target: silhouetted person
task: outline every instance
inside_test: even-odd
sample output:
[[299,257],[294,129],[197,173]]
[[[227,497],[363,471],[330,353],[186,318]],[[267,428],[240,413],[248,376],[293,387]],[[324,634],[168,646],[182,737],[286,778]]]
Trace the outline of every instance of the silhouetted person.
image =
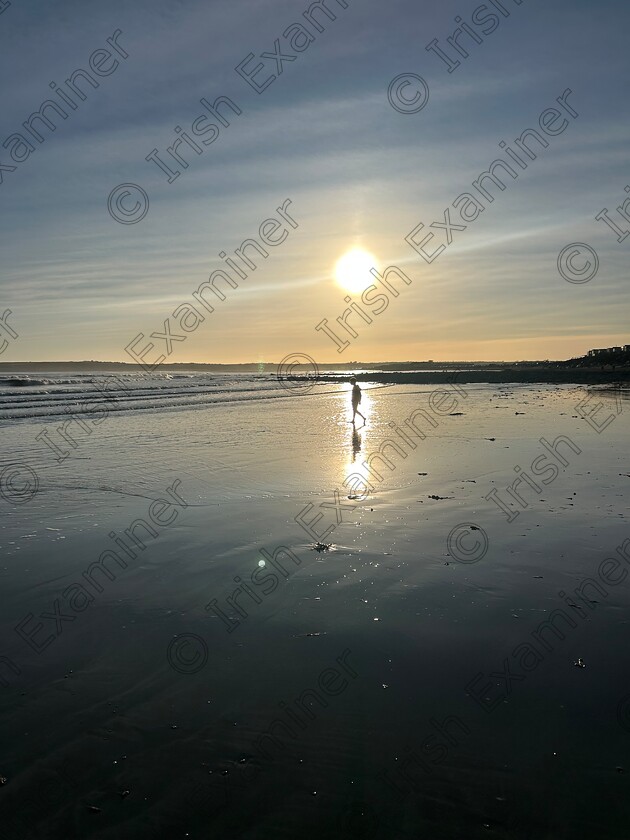
[[363,419],[364,425],[366,421],[365,416],[357,409],[361,401],[362,393],[356,379],[352,377],[351,382],[353,386],[352,393],[352,403],[353,413],[352,422],[354,425],[356,414],[358,414]]

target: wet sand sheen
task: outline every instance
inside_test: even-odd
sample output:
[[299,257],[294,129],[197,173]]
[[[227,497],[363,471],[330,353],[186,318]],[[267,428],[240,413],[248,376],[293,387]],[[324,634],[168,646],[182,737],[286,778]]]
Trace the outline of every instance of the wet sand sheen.
[[[626,512],[628,416],[607,396],[598,423],[610,413],[615,419],[600,433],[575,410],[584,393],[572,387],[467,385],[447,414],[436,413],[430,386],[398,386],[365,394],[366,426],[353,435],[346,386],[314,400],[295,396],[254,405],[229,405],[112,417],[60,465],[40,455],[41,490],[29,505],[8,507],[0,538],[5,557],[2,580],[7,597],[4,652],[22,673],[7,672],[2,695],[6,830],[9,836],[130,838],[195,837],[226,833],[245,838],[268,837],[449,837],[617,837],[628,819],[627,774],[615,772],[628,752],[615,710],[629,683],[621,642],[629,597],[627,583],[609,587],[581,617],[558,592],[573,593],[629,536]],[[577,616],[550,645],[535,669],[525,672],[512,654],[558,608]],[[541,452],[541,437],[551,443],[563,434],[580,450],[560,449],[567,463],[543,487],[529,467]],[[106,549],[116,550],[112,532],[133,550],[129,530],[145,543],[123,569],[109,557],[110,576],[91,570],[100,592],[83,575]],[[473,550],[480,533],[487,535],[487,550],[475,563],[454,555],[448,535],[465,523],[481,530],[463,532],[457,550]],[[33,455],[25,424],[4,429],[5,453]],[[36,643],[55,637],[39,654],[12,629],[32,612],[27,634],[41,621]],[[63,592],[79,582],[93,599],[82,613],[73,610]],[[393,469],[372,458],[379,480],[362,465],[392,438],[404,454],[386,448]],[[520,506],[508,493],[520,466],[544,491],[520,483]],[[167,496],[175,481],[184,503],[150,513],[152,503]],[[609,823],[591,822],[592,804],[605,798]],[[404,424],[420,408],[434,419],[415,415],[424,440]],[[343,484],[359,473],[372,482],[367,496],[356,482]],[[60,623],[38,615],[55,613],[55,600],[67,618]],[[513,508],[511,518],[488,495],[494,492]],[[505,659],[518,677],[505,686]],[[320,537],[329,550],[315,551],[316,536]],[[415,449],[395,431],[404,429]]]

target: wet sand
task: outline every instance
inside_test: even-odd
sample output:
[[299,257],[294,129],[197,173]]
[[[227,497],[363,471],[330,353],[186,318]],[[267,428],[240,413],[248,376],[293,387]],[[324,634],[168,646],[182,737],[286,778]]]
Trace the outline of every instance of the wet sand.
[[[604,584],[598,575],[604,559],[618,557],[617,577],[628,564],[616,550],[630,537],[625,495],[630,481],[627,448],[630,403],[619,395],[597,395],[603,406],[590,422],[576,410],[586,391],[573,386],[464,384],[441,403],[428,384],[380,387],[376,376],[364,384],[367,425],[353,437],[347,387],[329,383],[273,401],[111,416],[60,465],[33,440],[40,428],[23,424],[3,428],[3,461],[29,459],[41,477],[40,492],[26,505],[3,504],[1,575],[5,597],[1,701],[3,742],[0,838],[296,838],[621,838],[629,825],[630,671],[626,654],[630,583]],[[574,445],[558,444],[557,474],[536,475],[530,466],[561,435]],[[543,491],[522,482],[511,515],[486,496],[508,500],[518,465]],[[537,642],[532,635],[559,608],[574,620],[558,624],[563,638],[547,630]],[[380,479],[362,466],[389,439],[400,446],[384,450],[394,467],[370,460]],[[126,567],[107,555],[108,574],[90,567],[107,550],[117,550]],[[124,532],[128,529],[145,540],[142,549]],[[360,493],[358,475],[372,486]]]

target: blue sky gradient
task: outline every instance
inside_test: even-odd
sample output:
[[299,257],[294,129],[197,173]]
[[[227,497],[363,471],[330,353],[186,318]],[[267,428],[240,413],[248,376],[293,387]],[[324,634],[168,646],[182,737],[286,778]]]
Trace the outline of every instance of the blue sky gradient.
[[[130,55],[56,127],[24,162],[16,164],[2,148],[0,163],[16,165],[0,186],[3,309],[10,308],[18,336],[0,360],[130,360],[123,349],[139,332],[148,336],[222,264],[218,251],[234,252],[288,197],[298,226],[184,343],[176,344],[168,362],[273,362],[296,350],[326,361],[568,358],[594,347],[628,343],[628,239],[621,243],[595,216],[604,206],[622,223],[615,210],[628,196],[627,38],[630,8],[623,2],[501,0],[509,14],[480,45],[464,39],[470,54],[452,74],[425,45],[453,34],[456,14],[468,23],[480,2],[349,0],[347,9],[327,0],[336,17],[311,43],[260,96],[233,69],[248,55],[271,50],[289,24],[300,21],[310,2],[259,0],[81,3],[14,0],[0,15],[0,66],[3,79],[0,142],[12,135],[52,92],[48,82],[61,84],[119,29],[119,43]],[[502,152],[498,144],[519,137],[568,87],[578,116],[482,213],[433,264],[426,264],[404,239],[420,221],[428,227]],[[342,355],[315,327],[324,317],[332,321],[345,310],[344,293],[333,277],[335,261],[354,246],[374,253],[380,269],[397,264],[413,281],[370,325],[356,322],[359,335]],[[199,156],[188,150],[189,167],[172,183],[145,157],[156,147],[164,158],[178,124],[187,131],[203,110],[199,100],[228,96],[243,110]],[[600,270],[590,282],[576,285],[561,278],[555,265],[560,249],[572,242],[586,242],[599,253]],[[146,218],[134,225],[119,224],[107,213],[107,196],[116,185],[129,182],[142,186],[151,199]],[[430,87],[430,102],[417,114],[399,114],[387,101],[388,84],[400,73],[419,73]]]

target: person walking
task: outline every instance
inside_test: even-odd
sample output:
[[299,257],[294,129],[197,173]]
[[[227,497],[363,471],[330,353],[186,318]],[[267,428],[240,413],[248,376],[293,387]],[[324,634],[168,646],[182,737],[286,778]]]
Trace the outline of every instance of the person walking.
[[351,398],[352,400],[352,405],[353,413],[352,420],[353,426],[355,423],[355,418],[357,413],[363,420],[364,425],[366,421],[365,416],[357,409],[361,401],[362,393],[355,377],[351,378],[351,384],[353,385]]

